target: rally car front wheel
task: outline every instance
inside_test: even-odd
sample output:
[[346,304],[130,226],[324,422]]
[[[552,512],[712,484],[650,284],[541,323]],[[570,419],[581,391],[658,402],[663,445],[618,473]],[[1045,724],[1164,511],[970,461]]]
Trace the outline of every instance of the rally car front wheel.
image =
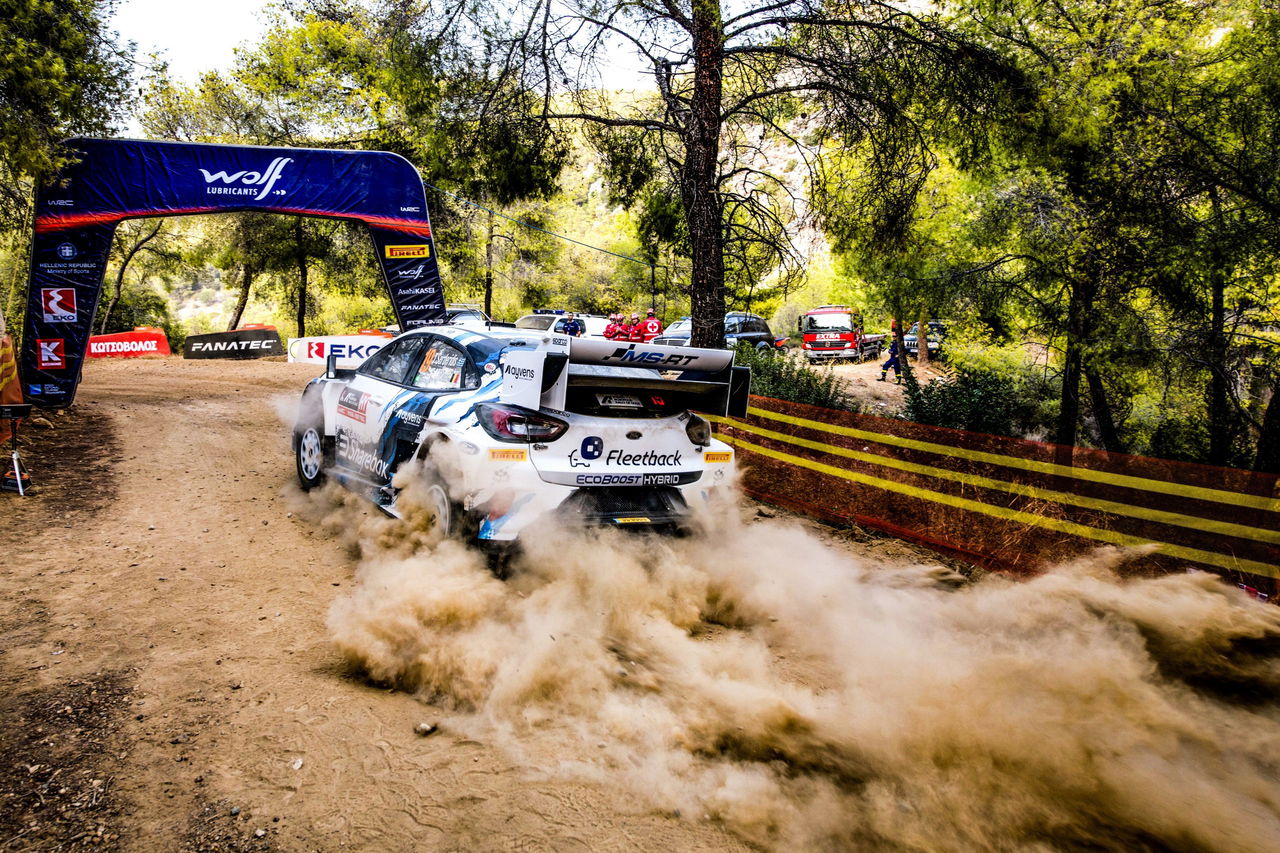
[[295,461],[300,485],[304,491],[309,491],[321,485],[325,478],[325,440],[318,427],[311,426],[298,430],[294,436]]

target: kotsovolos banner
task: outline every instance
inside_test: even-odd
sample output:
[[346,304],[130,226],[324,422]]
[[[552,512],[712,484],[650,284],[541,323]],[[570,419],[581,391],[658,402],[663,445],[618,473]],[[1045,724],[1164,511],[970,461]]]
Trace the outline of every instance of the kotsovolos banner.
[[94,336],[89,339],[87,356],[91,358],[118,357],[135,357],[152,355],[169,356],[171,351],[166,334],[161,329],[147,328],[137,328],[130,332]]
[[444,321],[443,295],[421,179],[411,164],[396,154],[378,152],[211,145],[133,140],[70,139],[67,143],[76,160],[38,191],[22,359],[25,397],[41,407],[64,407],[72,402],[79,380],[116,224],[130,218],[217,213],[249,210],[357,220],[367,225],[399,325],[405,330]]
[[290,340],[288,347],[288,362],[326,364],[330,353],[337,358],[337,367],[344,369],[357,367],[391,340],[391,335],[343,335],[297,338]]
[[285,354],[278,331],[272,327],[263,328],[239,329],[235,331],[188,336],[183,346],[183,358],[188,359],[251,359]]

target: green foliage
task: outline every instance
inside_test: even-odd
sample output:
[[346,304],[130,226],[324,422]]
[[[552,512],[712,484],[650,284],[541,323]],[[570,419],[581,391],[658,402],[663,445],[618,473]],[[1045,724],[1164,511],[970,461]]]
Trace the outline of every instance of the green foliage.
[[50,175],[68,160],[58,142],[73,134],[105,134],[122,107],[128,85],[131,50],[118,46],[106,24],[115,4],[109,0],[61,0],[57,3],[26,0],[0,0],[0,225],[17,228],[23,226],[33,180]]
[[918,423],[1017,437],[1042,438],[1056,415],[1056,402],[1059,392],[1055,380],[1044,365],[1032,361],[1025,346],[1020,344],[996,345],[984,328],[968,331],[962,328],[952,331],[947,342],[950,375],[913,389],[909,385],[905,417]]
[[800,359],[773,352],[762,352],[745,343],[738,345],[734,356],[737,365],[751,367],[751,393],[757,395],[833,409],[857,411],[858,407],[841,380],[829,367],[821,370],[807,367]]

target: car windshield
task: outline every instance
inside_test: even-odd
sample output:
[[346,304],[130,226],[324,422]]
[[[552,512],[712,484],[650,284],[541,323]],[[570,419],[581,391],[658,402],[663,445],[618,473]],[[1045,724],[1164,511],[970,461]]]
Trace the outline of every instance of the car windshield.
[[528,315],[518,319],[515,324],[516,328],[540,330],[547,330],[558,317],[555,315]]
[[677,336],[683,334],[691,334],[692,325],[691,320],[687,318],[683,318],[673,323],[666,329],[666,334]]
[[852,332],[854,328],[851,315],[847,314],[832,314],[806,315],[804,331],[818,333],[825,332]]

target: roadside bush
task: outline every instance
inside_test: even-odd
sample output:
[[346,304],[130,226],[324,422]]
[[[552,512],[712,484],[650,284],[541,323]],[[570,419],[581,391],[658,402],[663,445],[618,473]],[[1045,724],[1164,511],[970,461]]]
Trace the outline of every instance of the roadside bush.
[[926,424],[1014,437],[1041,438],[1053,421],[1059,396],[1055,377],[1049,377],[1043,365],[1036,363],[1022,344],[996,345],[985,331],[959,335],[948,339],[949,375],[909,391],[904,415],[906,419]]
[[857,411],[856,403],[846,390],[842,381],[830,368],[819,370],[809,368],[798,359],[779,352],[763,354],[747,344],[739,344],[736,353],[736,363],[752,369],[751,393],[763,396],[834,409]]

